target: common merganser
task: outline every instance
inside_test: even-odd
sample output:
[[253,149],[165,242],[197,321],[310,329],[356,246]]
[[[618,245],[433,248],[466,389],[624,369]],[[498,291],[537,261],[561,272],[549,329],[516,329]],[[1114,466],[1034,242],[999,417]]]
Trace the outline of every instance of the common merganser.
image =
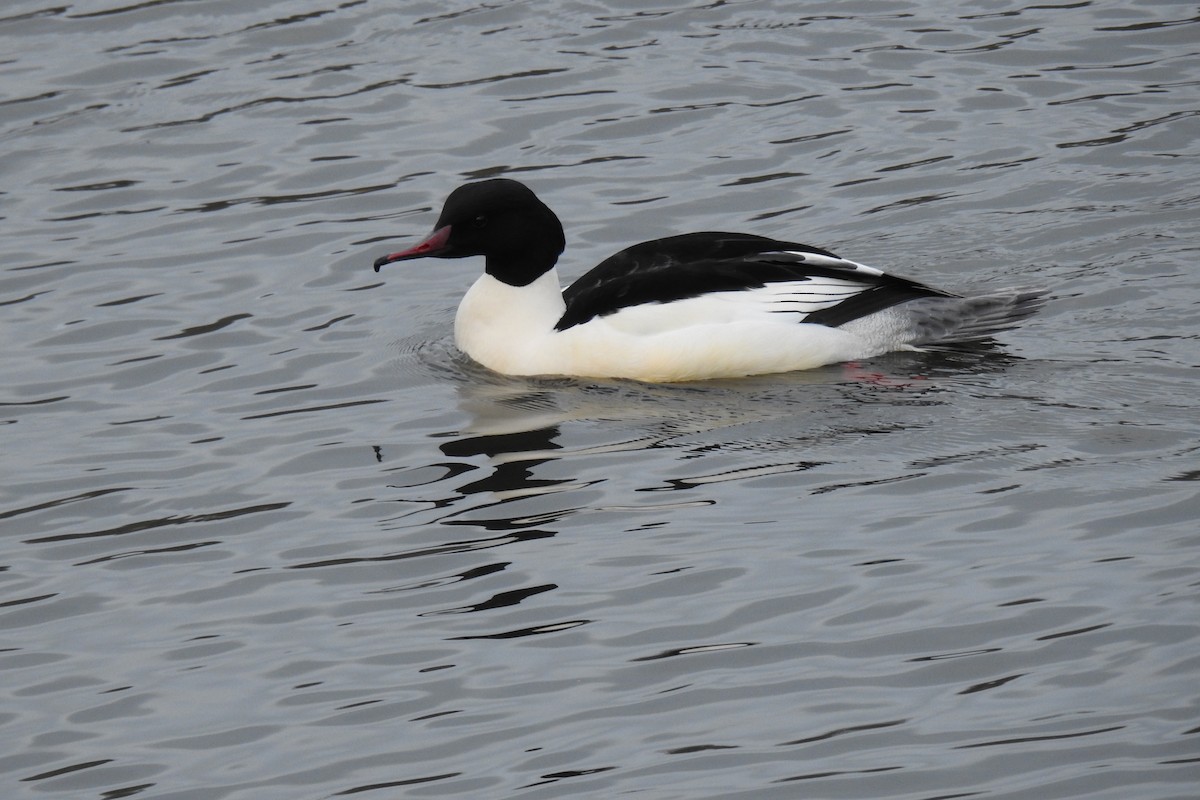
[[528,187],[512,179],[492,179],[459,186],[448,197],[432,233],[414,246],[376,259],[374,270],[393,262],[427,257],[446,258],[485,256],[484,274],[475,281],[459,305],[454,326],[457,346],[477,362],[499,373],[634,379],[649,382],[675,382],[787,372],[929,346],[969,344],[985,340],[1038,310],[1046,300],[1043,290],[1011,289],[966,298],[848,260],[821,248],[748,234],[713,232],[684,234],[634,245],[608,258],[562,291],[555,265],[566,244],[560,220]]

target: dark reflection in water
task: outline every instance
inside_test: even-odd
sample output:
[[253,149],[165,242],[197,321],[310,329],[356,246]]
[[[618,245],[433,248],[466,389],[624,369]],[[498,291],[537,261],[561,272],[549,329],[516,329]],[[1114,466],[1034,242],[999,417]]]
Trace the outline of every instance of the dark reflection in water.
[[469,495],[483,492],[500,493],[523,493],[561,485],[568,481],[534,480],[531,473],[538,465],[554,459],[546,453],[559,448],[553,441],[560,433],[557,426],[526,431],[469,437],[440,445],[441,451],[447,456],[463,458],[483,454],[491,458],[504,457],[495,465],[493,474],[457,487],[460,494]]

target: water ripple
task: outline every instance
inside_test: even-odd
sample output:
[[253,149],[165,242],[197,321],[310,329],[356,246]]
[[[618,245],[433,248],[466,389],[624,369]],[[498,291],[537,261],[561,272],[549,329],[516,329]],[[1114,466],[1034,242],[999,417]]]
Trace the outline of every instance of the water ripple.
[[[192,797],[345,796],[763,798],[822,797],[1186,797],[1195,789],[1197,557],[1194,244],[1196,220],[1194,16],[1170,4],[1023,3],[807,8],[772,1],[534,6],[518,3],[129,2],[90,7],[12,0],[2,13],[4,185],[0,302],[6,381],[0,393],[0,615],[6,774],[18,796]],[[451,260],[370,273],[378,252],[424,234],[453,184],[502,174],[528,181],[562,215],[570,241],[562,272],[571,277],[627,243],[685,230],[736,229],[806,241],[952,289],[1030,282],[1054,287],[1055,302],[998,348],[968,353],[904,354],[804,373],[679,386],[492,375],[452,347],[453,307],[479,265]]]

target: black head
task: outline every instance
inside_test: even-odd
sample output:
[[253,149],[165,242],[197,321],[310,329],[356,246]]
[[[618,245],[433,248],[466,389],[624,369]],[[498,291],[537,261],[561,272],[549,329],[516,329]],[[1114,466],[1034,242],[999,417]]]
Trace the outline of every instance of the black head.
[[528,187],[512,179],[493,179],[459,186],[448,196],[432,234],[409,249],[379,258],[374,265],[377,272],[383,264],[424,257],[455,258],[482,255],[486,260],[485,271],[497,279],[514,286],[527,285],[553,267],[565,246],[564,234],[558,218]]

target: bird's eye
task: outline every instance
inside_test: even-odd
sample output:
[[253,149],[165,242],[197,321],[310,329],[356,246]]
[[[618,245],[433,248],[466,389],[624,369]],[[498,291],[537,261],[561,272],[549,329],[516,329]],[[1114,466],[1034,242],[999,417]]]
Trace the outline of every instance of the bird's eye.
[[479,215],[472,220],[472,224],[477,228],[481,228],[486,227],[488,222],[488,218],[483,215]]

